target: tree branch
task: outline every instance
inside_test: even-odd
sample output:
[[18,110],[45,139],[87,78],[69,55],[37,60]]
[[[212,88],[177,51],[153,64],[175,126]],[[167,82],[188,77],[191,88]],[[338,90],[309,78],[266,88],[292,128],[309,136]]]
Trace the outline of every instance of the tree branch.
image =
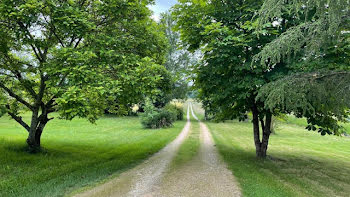
[[[7,113],[17,122],[22,126],[29,132],[30,131],[30,127],[23,121],[21,116],[18,116],[13,113],[9,111]],[[7,109],[10,110],[10,106],[8,105],[6,105]]]
[[[49,100],[45,106],[48,108],[51,108],[54,102],[54,100],[58,95],[58,93],[56,94]],[[66,73],[62,78],[60,82],[58,83],[57,87],[61,86],[64,82],[66,78],[68,75],[68,73]]]
[[44,19],[48,24],[50,28],[49,29],[52,34],[56,37],[58,41],[61,45],[62,47],[66,47],[65,46],[63,42],[57,34],[56,32],[56,28],[52,22],[48,22],[46,18],[44,16]]
[[41,81],[40,82],[39,92],[37,96],[36,103],[35,101],[35,106],[37,106],[41,104],[42,102],[42,101],[44,94],[46,86],[45,80],[45,76],[42,74],[40,74]]
[[[36,56],[40,62],[43,61],[42,57],[42,53],[39,47],[37,47],[34,43],[34,46],[31,42],[30,45],[34,52]],[[33,41],[35,40],[34,38],[29,31],[22,22],[17,22],[22,29],[28,34],[25,35],[29,36],[29,39]]]
[[26,106],[27,107],[32,110],[35,108],[26,101],[16,94],[11,90],[4,85],[4,84],[0,82],[0,88],[4,89],[10,96],[14,98],[19,102]]
[[38,96],[37,95],[33,88],[25,82],[25,80],[22,75],[18,70],[13,70],[15,71],[12,71],[15,75],[18,80],[23,86],[26,90],[27,88],[27,90],[34,99]]
[[75,48],[77,48],[82,39],[82,37],[80,37],[78,41],[76,43],[74,47]]

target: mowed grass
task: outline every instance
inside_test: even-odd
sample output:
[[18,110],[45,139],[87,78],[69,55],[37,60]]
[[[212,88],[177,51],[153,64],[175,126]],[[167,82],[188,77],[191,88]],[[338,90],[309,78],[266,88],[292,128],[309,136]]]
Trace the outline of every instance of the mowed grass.
[[199,137],[200,133],[200,127],[198,122],[197,121],[193,121],[191,122],[190,133],[188,137],[187,137],[180,147],[177,154],[172,163],[172,168],[176,166],[176,167],[184,165],[188,162],[192,160],[198,153],[200,145],[200,141]]
[[106,116],[97,121],[96,125],[88,123],[86,120],[78,119],[71,121],[60,120],[56,119],[49,123],[42,136],[42,145],[45,150],[39,154],[30,154],[24,151],[26,146],[25,141],[27,134],[18,124],[6,117],[0,118],[0,197],[13,196],[61,196],[68,195],[85,187],[90,187],[106,179],[106,178],[115,176],[119,173],[134,166],[158,151],[177,136],[184,126],[185,121],[176,122],[172,128],[153,130],[147,129],[143,129],[138,117],[122,117]]
[[[305,130],[305,120],[290,117],[287,122],[279,122],[276,133],[271,136],[268,152],[269,158],[265,160],[256,159],[253,138],[252,124],[249,120],[248,122],[228,121],[223,123],[205,122],[213,135],[216,145],[228,166],[235,176],[240,185],[244,196],[255,196],[268,197],[278,196],[282,197],[289,196],[323,196],[327,197],[334,196],[350,196],[350,138],[346,137],[329,136],[322,136],[316,132],[312,132]],[[344,124],[345,128],[349,128],[350,124]]]
[[331,136],[320,136],[319,133],[306,131],[304,127],[288,124],[280,124],[276,134],[271,136],[268,152],[270,158],[264,161],[255,158],[255,148],[253,143],[252,126],[250,122],[243,122],[231,121],[224,123],[217,123],[207,122],[210,129],[221,154],[236,177],[242,188],[244,196],[349,196],[350,192],[350,138]]

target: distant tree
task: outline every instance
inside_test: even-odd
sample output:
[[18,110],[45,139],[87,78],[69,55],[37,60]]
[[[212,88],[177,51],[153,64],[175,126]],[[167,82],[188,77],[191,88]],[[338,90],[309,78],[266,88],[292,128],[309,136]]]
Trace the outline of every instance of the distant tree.
[[[148,73],[148,70],[163,70],[156,64],[164,62],[164,55],[162,51],[165,46],[157,31],[156,24],[150,18],[151,12],[146,6],[153,1],[143,0],[104,0],[100,1],[88,0],[67,1],[51,0],[23,1],[19,0],[1,0],[0,6],[0,110],[2,115],[7,114],[25,128],[28,132],[27,143],[31,151],[39,151],[41,135],[47,123],[52,119],[49,114],[57,111],[60,117],[69,120],[75,117],[87,118],[90,122],[94,122],[103,112],[110,102],[117,102],[121,105],[127,105],[131,100],[116,99],[116,95],[133,95],[135,91],[153,91],[154,83],[160,85],[158,81],[163,78],[157,73]],[[26,111],[31,111],[32,115],[29,123],[22,119],[21,114]],[[145,81],[150,84],[144,85],[137,84],[137,89],[130,88],[132,83],[144,83]],[[148,76],[145,80],[138,77]]]
[[161,23],[164,27],[165,34],[168,40],[169,44],[168,50],[166,56],[166,60],[164,65],[168,71],[173,75],[174,81],[171,95],[169,95],[171,99],[182,99],[186,98],[186,95],[189,89],[188,84],[189,73],[192,65],[197,64],[197,59],[196,55],[191,53],[187,50],[185,45],[181,41],[179,32],[175,31],[174,29],[176,22],[173,17],[171,13],[166,12],[161,14],[160,25]]
[[[195,86],[199,91],[199,97],[207,113],[214,115],[217,120],[237,118],[245,121],[248,111],[252,113],[253,131],[257,157],[266,157],[271,130],[272,116],[282,113],[295,113],[298,117],[305,116],[314,125],[321,125],[320,133],[329,132],[330,125],[334,125],[334,121],[329,125],[329,118],[340,121],[346,115],[349,104],[346,94],[336,94],[335,77],[328,76],[342,76],[338,85],[343,86],[341,90],[349,95],[349,86],[344,82],[350,79],[344,70],[349,67],[346,49],[348,45],[338,48],[328,42],[321,43],[324,48],[322,58],[315,53],[322,46],[315,42],[321,38],[311,35],[318,27],[304,36],[304,40],[297,36],[299,32],[289,33],[293,29],[308,20],[312,22],[322,16],[327,16],[327,10],[320,8],[335,6],[341,16],[336,18],[332,16],[335,20],[344,19],[344,23],[337,21],[338,26],[326,24],[322,27],[324,31],[334,28],[331,32],[335,32],[339,35],[347,18],[348,1],[327,4],[323,1],[309,1],[308,8],[309,12],[304,12],[303,3],[297,0],[293,1],[276,0],[264,1],[249,0],[245,1],[215,0],[180,0],[174,11],[177,21],[177,27],[180,31],[182,41],[186,43],[192,51],[202,48],[204,54],[201,64],[198,64],[194,70],[196,74]],[[315,102],[311,102],[304,98],[306,94],[313,98]],[[296,80],[302,76],[316,77],[318,79],[301,77],[303,81]],[[339,96],[325,97],[327,93],[333,93]],[[295,90],[293,95],[284,94],[287,87],[289,93]],[[337,39],[333,39],[339,46],[343,43]],[[327,86],[319,84],[318,78],[324,82]],[[291,103],[295,104],[290,109],[285,106]],[[314,82],[308,88],[304,86],[309,82]],[[315,110],[313,114],[309,112],[310,106]],[[338,127],[333,126],[333,130],[336,134]],[[327,103],[327,98],[331,99],[332,104]],[[322,100],[317,100],[318,96],[322,96]],[[278,5],[281,9],[273,10]],[[283,37],[288,34],[294,36]],[[326,62],[333,61],[332,65]],[[310,114],[300,113],[306,111]],[[315,9],[316,5],[321,9]],[[273,11],[268,10],[271,6]],[[336,101],[340,104],[335,106]],[[290,103],[280,103],[286,101]],[[343,57],[339,59],[334,57]]]

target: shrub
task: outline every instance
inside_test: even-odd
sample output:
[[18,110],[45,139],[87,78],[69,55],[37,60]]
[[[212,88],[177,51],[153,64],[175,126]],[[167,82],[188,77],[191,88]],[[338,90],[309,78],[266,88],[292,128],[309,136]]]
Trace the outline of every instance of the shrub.
[[184,113],[183,108],[182,106],[178,105],[171,104],[167,104],[165,107],[165,109],[169,110],[167,111],[171,111],[175,113],[176,113],[176,120],[183,120]]
[[172,123],[177,120],[176,119],[177,114],[174,111],[166,109],[167,108],[159,109],[155,108],[151,102],[146,102],[144,110],[146,111],[141,115],[141,121],[142,125],[146,128],[152,128],[152,129],[168,127],[172,126]]

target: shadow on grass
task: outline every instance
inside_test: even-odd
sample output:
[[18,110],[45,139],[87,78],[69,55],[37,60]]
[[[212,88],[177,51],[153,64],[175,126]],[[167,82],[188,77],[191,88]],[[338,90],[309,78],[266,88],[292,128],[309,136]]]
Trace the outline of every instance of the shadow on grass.
[[118,150],[118,151],[99,148],[84,146],[90,151],[80,152],[70,152],[68,146],[63,149],[58,149],[50,147],[39,153],[33,154],[26,152],[26,146],[25,142],[0,140],[0,149],[1,153],[0,158],[0,196],[22,196],[19,194],[25,194],[29,196],[63,196],[65,192],[67,194],[80,188],[89,187],[104,180],[109,176],[118,174],[134,167],[145,159],[150,155],[158,151],[154,149],[140,148],[137,153],[134,148]]
[[237,178],[243,190],[244,196],[347,196],[350,191],[350,167],[348,162],[344,161],[336,161],[329,159],[315,157],[298,153],[273,153],[266,159],[257,159],[254,152],[235,147],[218,144],[218,148],[224,159]]

